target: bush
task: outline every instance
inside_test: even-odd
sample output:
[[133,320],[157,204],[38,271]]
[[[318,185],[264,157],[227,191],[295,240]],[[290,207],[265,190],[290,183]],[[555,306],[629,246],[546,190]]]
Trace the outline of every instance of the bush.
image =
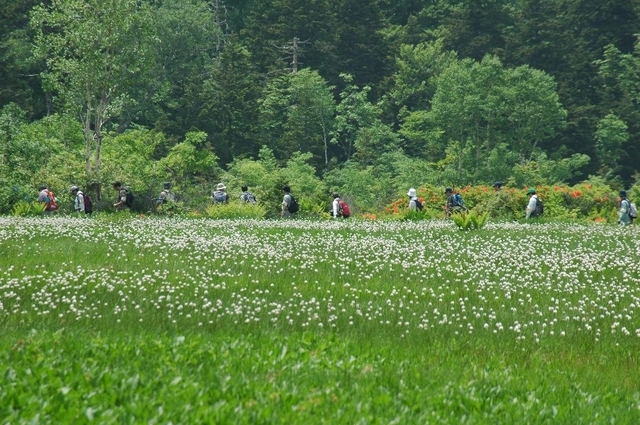
[[19,201],[13,206],[12,211],[12,215],[18,217],[25,217],[42,216],[45,210],[45,204],[37,201],[28,202],[26,201]]
[[[586,220],[598,222],[616,222],[617,218],[618,198],[611,188],[597,179],[593,179],[571,187],[564,185],[542,186],[536,187],[537,193],[544,203],[545,207],[545,220]],[[477,214],[481,215],[485,213],[491,218],[503,220],[519,220],[525,217],[525,210],[529,199],[525,188],[504,188],[496,193],[490,186],[467,186],[459,189],[467,208],[475,210]],[[433,218],[444,217],[444,206],[446,201],[442,193],[444,188],[430,187],[417,188],[418,197],[425,207],[424,218]],[[408,209],[408,198],[404,195],[385,207],[385,213],[392,216],[410,219],[418,219],[418,215],[407,215]],[[640,199],[640,187],[634,187],[629,191]]]
[[489,216],[488,212],[479,213],[474,210],[470,210],[454,214],[451,217],[454,222],[459,229],[465,231],[478,230],[484,227],[487,221]]
[[205,215],[206,217],[216,219],[236,219],[240,218],[251,219],[261,219],[266,216],[267,210],[261,203],[253,204],[242,204],[234,202],[227,204],[218,204],[210,205],[206,208]]

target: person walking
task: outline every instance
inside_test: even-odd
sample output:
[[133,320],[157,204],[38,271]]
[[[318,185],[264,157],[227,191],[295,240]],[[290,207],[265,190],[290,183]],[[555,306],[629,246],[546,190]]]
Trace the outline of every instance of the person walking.
[[495,181],[493,185],[495,195],[497,198],[500,194],[501,189],[503,185],[503,183],[499,181]]
[[86,202],[89,198],[80,190],[78,186],[74,185],[70,187],[70,192],[74,199],[74,210],[78,215],[83,216],[86,214],[91,214],[91,208],[87,206],[92,202]]
[[541,216],[543,211],[542,202],[539,198],[536,192],[535,188],[529,188],[526,194],[530,197],[525,211],[526,215],[526,219],[534,218]]
[[298,211],[299,207],[297,201],[291,193],[291,188],[287,185],[282,186],[282,190],[284,193],[283,200],[281,206],[281,218],[289,218]]
[[631,209],[630,201],[627,197],[627,194],[625,190],[620,190],[619,193],[620,201],[619,205],[618,218],[618,224],[624,226],[632,224],[633,220],[630,213]]
[[164,182],[163,185],[163,190],[161,191],[157,200],[158,205],[165,204],[169,202],[175,202],[176,200],[175,194],[171,190],[171,182]]
[[409,210],[411,211],[415,211],[422,210],[423,206],[421,202],[419,201],[417,196],[417,192],[415,188],[410,188],[407,194],[409,198]]
[[116,181],[112,184],[112,188],[117,192],[116,198],[112,206],[113,206],[116,212],[127,211],[130,207],[127,201],[128,192],[126,188],[125,189],[120,181]]
[[226,191],[226,186],[222,183],[218,183],[215,191],[213,191],[211,197],[214,204],[228,204],[229,199],[229,195]]
[[59,209],[56,196],[54,192],[50,191],[46,185],[40,185],[39,190],[38,201],[44,204],[44,210],[43,214],[46,216],[52,215],[54,211]]
[[248,191],[248,186],[244,184],[241,188],[242,192],[240,196],[240,200],[242,204],[256,204],[257,202],[256,198],[254,194]]
[[445,214],[446,218],[450,218],[453,213],[457,212],[458,208],[458,203],[456,200],[455,193],[451,187],[447,187],[445,190],[445,195],[447,199],[445,207]]
[[350,209],[348,205],[342,200],[337,192],[333,192],[332,195],[333,199],[332,206],[332,216],[334,219],[341,218],[350,218]]

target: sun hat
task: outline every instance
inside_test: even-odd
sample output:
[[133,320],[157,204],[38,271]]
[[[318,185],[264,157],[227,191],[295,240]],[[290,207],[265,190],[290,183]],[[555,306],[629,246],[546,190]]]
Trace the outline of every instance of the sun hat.
[[535,188],[532,187],[528,189],[527,194],[535,194],[536,192]]
[[70,191],[70,192],[77,191],[79,190],[78,186],[75,185],[71,186]]
[[493,187],[501,187],[503,185],[502,182],[498,181],[495,181],[493,185]]
[[624,190],[620,190],[619,192],[619,196],[622,197],[626,197],[627,195],[626,191]]
[[448,186],[445,190],[445,194],[448,193],[453,192],[453,189],[449,187]]
[[222,183],[218,183],[217,185],[217,189],[218,191],[225,190],[226,190],[226,186]]
[[408,192],[408,196],[411,197],[416,197],[417,195],[416,189],[414,188],[410,188]]

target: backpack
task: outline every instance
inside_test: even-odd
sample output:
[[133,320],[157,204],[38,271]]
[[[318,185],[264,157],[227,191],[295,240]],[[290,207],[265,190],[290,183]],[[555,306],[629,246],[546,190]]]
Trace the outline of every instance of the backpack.
[[84,203],[85,209],[85,213],[91,213],[92,211],[93,204],[91,199],[89,195],[87,193],[83,193]]
[[423,210],[423,206],[422,202],[420,202],[417,198],[415,199],[414,200],[415,204],[418,211],[422,211]]
[[538,197],[536,197],[536,205],[534,211],[532,212],[532,216],[538,217],[543,215],[544,213],[544,205],[542,200]]
[[244,202],[252,203],[253,204],[257,203],[257,201],[255,195],[249,192],[247,192],[242,194],[241,199]]
[[216,203],[226,203],[227,199],[226,193],[221,191],[215,191],[213,195],[213,202]]
[[125,203],[128,208],[133,208],[135,197],[131,191],[127,190]]
[[628,199],[629,207],[628,213],[631,219],[634,219],[638,217],[637,207],[636,207],[635,203],[634,203],[629,200]]
[[297,201],[292,194],[289,193],[290,198],[291,198],[288,208],[288,212],[291,213],[295,213],[299,210],[299,206]]
[[346,202],[341,199],[338,200],[339,210],[339,215],[345,218],[351,217],[350,216],[350,209]]
[[454,196],[453,201],[453,206],[463,207],[464,205],[463,199],[461,195],[458,193],[457,192]]
[[45,210],[50,211],[54,211],[59,209],[59,206],[56,199],[55,193],[51,191],[48,191],[47,199],[45,207]]

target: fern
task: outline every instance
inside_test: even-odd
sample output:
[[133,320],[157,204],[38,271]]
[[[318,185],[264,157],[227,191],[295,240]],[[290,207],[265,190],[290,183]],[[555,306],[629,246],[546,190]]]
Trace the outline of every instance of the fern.
[[465,231],[476,230],[480,229],[484,227],[487,221],[488,217],[488,211],[480,214],[473,210],[462,212],[452,215],[452,219],[456,225],[459,229]]
[[42,215],[45,210],[45,204],[40,202],[34,201],[32,202],[20,201],[15,204],[12,210],[12,215],[17,217],[38,216]]

